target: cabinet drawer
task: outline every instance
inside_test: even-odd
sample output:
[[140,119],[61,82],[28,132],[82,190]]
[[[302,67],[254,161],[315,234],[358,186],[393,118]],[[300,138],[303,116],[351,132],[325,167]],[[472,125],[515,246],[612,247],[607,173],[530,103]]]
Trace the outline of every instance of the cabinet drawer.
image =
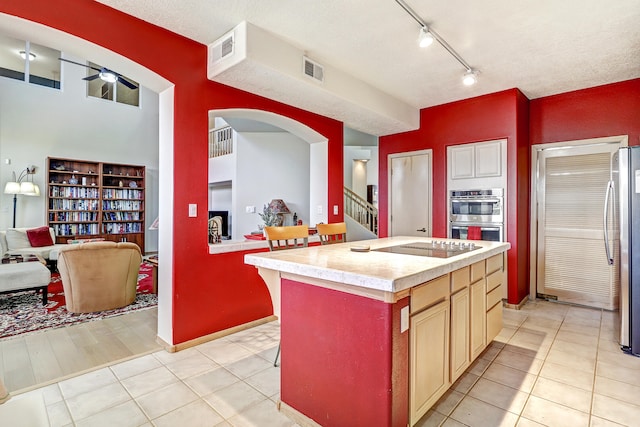
[[469,282],[474,283],[479,280],[485,276],[485,260],[478,262],[471,265],[471,278]]
[[410,304],[411,308],[411,314],[415,313],[438,302],[445,300],[449,298],[449,276],[448,274],[432,280],[416,287],[412,288],[411,293],[411,300]]
[[503,254],[501,253],[502,254],[495,255],[491,257],[486,260],[486,273],[491,273],[497,270],[502,269],[503,265]]
[[455,292],[468,286],[470,282],[470,268],[471,267],[467,266],[462,268],[451,273],[451,293],[455,293]]
[[489,292],[493,290],[498,287],[502,283],[503,277],[503,271],[500,270],[495,272],[488,275],[486,280],[487,282],[487,292]]
[[487,312],[487,344],[489,344],[500,332],[503,326],[502,309],[502,304],[498,304]]
[[486,297],[487,299],[487,303],[486,308],[490,309],[500,301],[501,301],[501,289],[500,287],[496,287],[496,288],[489,292]]

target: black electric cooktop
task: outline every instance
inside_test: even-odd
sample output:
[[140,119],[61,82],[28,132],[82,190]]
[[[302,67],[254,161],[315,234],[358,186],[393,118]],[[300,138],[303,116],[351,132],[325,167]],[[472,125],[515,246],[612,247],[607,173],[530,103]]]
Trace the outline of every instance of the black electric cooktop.
[[473,243],[457,242],[431,241],[433,242],[417,242],[375,249],[372,250],[376,251],[385,252],[428,257],[446,258],[473,251],[482,248]]

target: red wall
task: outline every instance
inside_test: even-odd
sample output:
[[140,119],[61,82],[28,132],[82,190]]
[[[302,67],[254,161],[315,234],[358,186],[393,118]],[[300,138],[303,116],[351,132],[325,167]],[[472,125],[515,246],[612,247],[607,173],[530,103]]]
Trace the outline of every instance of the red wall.
[[[32,0],[20,2],[0,2],[0,12],[16,16],[52,27],[107,48],[144,66],[175,84],[174,113],[174,252],[173,259],[160,262],[173,262],[173,345],[204,335],[270,315],[272,310],[266,287],[254,267],[243,265],[243,253],[223,255],[208,255],[207,219],[204,215],[189,219],[187,205],[194,202],[201,206],[208,206],[208,155],[207,151],[208,111],[212,109],[237,108],[261,109],[289,117],[305,124],[329,139],[328,206],[339,205],[339,212],[343,212],[343,126],[340,122],[209,81],[206,76],[207,48],[203,45],[95,2],[83,0],[60,0],[53,3],[46,0]],[[329,208],[328,221],[342,221],[342,214],[335,216]]]
[[531,112],[531,144],[536,144],[621,135],[629,135],[629,145],[640,145],[640,78],[627,81],[580,90],[532,100],[530,104]]
[[339,427],[370,426],[408,426],[408,361],[409,331],[400,332],[400,309],[408,305],[408,297],[393,304],[290,280],[282,279],[282,318],[286,319],[281,326],[282,359],[288,369],[281,371],[281,400],[322,425]]
[[446,148],[450,145],[507,138],[507,195],[507,238],[512,247],[508,254],[508,275],[509,303],[517,304],[528,294],[528,188],[529,176],[527,172],[529,142],[528,137],[528,100],[518,89],[505,91],[424,109],[421,112],[420,130],[382,137],[379,140],[379,200],[381,237],[388,235],[388,168],[387,157],[391,154],[426,149],[433,149],[433,237],[446,237],[448,224],[446,200],[447,183]]

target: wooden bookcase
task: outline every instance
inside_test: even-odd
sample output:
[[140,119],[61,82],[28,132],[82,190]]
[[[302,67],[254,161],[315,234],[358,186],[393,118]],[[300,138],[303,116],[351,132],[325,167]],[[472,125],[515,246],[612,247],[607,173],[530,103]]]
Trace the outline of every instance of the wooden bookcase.
[[67,159],[48,157],[47,162],[47,213],[49,226],[54,228],[57,243],[65,243],[69,240],[76,239],[102,238],[113,241],[129,241],[137,244],[144,254],[145,222],[145,167],[141,166]]

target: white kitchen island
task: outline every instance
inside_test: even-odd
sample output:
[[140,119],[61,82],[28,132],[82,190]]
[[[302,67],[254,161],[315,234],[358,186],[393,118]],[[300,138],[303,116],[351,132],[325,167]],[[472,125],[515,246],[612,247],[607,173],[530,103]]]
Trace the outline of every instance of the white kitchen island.
[[[502,328],[502,306],[500,286],[503,280],[503,253],[509,249],[509,243],[476,241],[478,248],[445,258],[376,251],[381,248],[414,246],[429,247],[434,240],[446,243],[432,246],[437,251],[416,251],[420,253],[440,253],[453,240],[413,237],[394,237],[373,240],[284,251],[245,255],[245,262],[258,268],[271,293],[275,314],[281,318],[281,409],[297,419],[301,425],[346,426],[370,425],[383,426],[412,426],[450,386]],[[371,249],[363,252],[352,251],[367,246]]]

